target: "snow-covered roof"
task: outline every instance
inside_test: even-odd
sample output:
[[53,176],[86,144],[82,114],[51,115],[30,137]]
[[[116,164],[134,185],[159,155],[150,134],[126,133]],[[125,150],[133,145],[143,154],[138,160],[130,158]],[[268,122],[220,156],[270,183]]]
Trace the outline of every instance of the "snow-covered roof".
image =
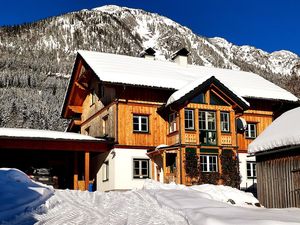
[[[183,87],[176,91],[171,95],[167,101],[166,106],[170,105],[171,104],[176,101],[177,101],[187,94],[192,91],[196,88],[201,85],[206,81],[212,77],[205,75],[206,76],[201,76],[201,77],[189,83]],[[234,93],[239,99],[247,105],[249,106],[250,104],[242,97],[235,93]]]
[[228,88],[238,95],[243,97],[273,99],[277,99],[291,101],[296,101],[299,99],[289,92],[270,82],[258,75],[253,73],[241,71],[193,65],[182,66],[173,62],[154,60],[146,60],[142,58],[98,52],[80,50],[78,52],[99,78],[101,80],[107,82],[119,83],[155,87],[168,88],[178,90],[192,82],[198,79],[204,79],[208,77],[214,76]]
[[283,114],[274,121],[248,146],[248,152],[253,154],[258,152],[267,151],[275,148],[291,146],[300,145],[300,106]]
[[67,132],[63,132],[47,130],[28,129],[20,128],[0,128],[0,139],[3,138],[9,137],[10,138],[28,138],[47,139],[51,139],[72,140],[86,140],[93,141],[102,140],[93,137],[76,133]]

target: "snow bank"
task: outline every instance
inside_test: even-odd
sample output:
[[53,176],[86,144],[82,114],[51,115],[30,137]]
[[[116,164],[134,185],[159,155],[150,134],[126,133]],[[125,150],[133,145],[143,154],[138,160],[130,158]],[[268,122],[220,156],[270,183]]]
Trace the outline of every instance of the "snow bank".
[[248,147],[248,153],[254,153],[262,151],[265,151],[280,147],[289,146],[300,145],[300,131],[299,126],[300,128],[300,106],[283,114],[275,120],[273,121],[271,125],[266,128]]
[[54,192],[52,187],[37,183],[29,179],[27,175],[19,170],[15,169],[4,168],[0,168],[0,216],[0,224],[4,221],[11,219],[15,216],[26,211],[28,212],[44,203]]
[[[29,180],[26,175],[16,170],[2,169],[0,176],[1,184],[6,187],[1,190],[0,201],[6,204],[1,204],[0,213],[1,219],[3,219],[3,215],[8,216],[18,215],[18,219],[7,221],[6,224],[45,224],[58,225],[62,224],[121,225],[125,224],[136,225],[168,225],[236,225],[240,224],[245,225],[279,225],[300,224],[300,209],[268,209],[256,207],[243,207],[237,206],[239,201],[257,201],[254,197],[252,198],[247,194],[232,188],[222,186],[206,185],[187,187],[183,185],[169,184],[163,184],[150,180],[146,181],[143,189],[124,192],[108,192],[110,193],[65,190],[56,190],[53,196],[40,206],[38,210],[30,210],[35,206],[42,203],[53,193],[51,189],[39,185]],[[228,198],[234,199],[238,203],[234,206],[225,201]],[[29,220],[29,213],[34,220]],[[29,210],[25,208],[29,206]]]
[[191,186],[190,189],[198,191],[205,193],[209,195],[211,200],[212,199],[218,201],[227,203],[238,206],[250,206],[248,205],[256,206],[260,206],[259,201],[254,197],[252,193],[241,191],[235,188],[230,187],[221,185],[204,184],[202,185]]
[[228,186],[207,184],[190,186],[188,187],[184,185],[178,185],[173,182],[169,184],[164,184],[150,179],[145,181],[143,188],[145,190],[176,190],[195,191],[199,192],[198,194],[203,198],[209,199],[217,201],[226,203],[237,206],[260,206],[259,201],[254,197],[252,193],[241,191],[237,189]]

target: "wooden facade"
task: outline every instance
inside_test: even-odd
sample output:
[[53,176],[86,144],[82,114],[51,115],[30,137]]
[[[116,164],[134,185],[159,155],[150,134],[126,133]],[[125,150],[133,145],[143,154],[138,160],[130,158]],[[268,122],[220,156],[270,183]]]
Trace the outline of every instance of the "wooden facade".
[[[101,81],[98,77],[82,58],[78,56],[76,60],[65,102],[62,117],[72,119],[69,131],[73,130],[75,126],[84,134],[109,139],[114,141],[112,148],[147,149],[151,162],[152,179],[168,182],[174,181],[178,183],[189,184],[194,181],[186,175],[185,166],[185,161],[188,149],[194,149],[198,158],[202,155],[217,157],[216,167],[218,172],[222,172],[222,166],[220,160],[221,153],[226,150],[232,150],[235,155],[246,152],[249,144],[253,139],[247,137],[243,134],[237,134],[236,127],[236,119],[240,117],[256,125],[256,136],[272,123],[274,117],[289,107],[278,101],[269,101],[262,99],[245,98],[250,102],[250,107],[215,78],[210,79],[173,104],[166,106],[167,99],[174,93],[173,89],[106,82]],[[200,111],[206,116],[205,112],[213,112],[214,118],[214,128],[210,130],[200,129]],[[142,132],[134,130],[134,116],[142,116],[147,123],[147,128]],[[194,128],[186,129],[186,117],[185,113],[187,109],[193,111],[193,120]],[[228,118],[228,127],[226,131],[221,129],[221,115],[225,113]],[[170,115],[175,115],[173,123],[174,128],[171,132]],[[193,100],[203,94],[203,99],[199,102]],[[203,143],[211,139],[213,143]],[[166,146],[157,149],[162,143]],[[280,112],[276,109],[281,105]]]
[[262,205],[269,208],[281,208],[296,207],[300,208],[300,150],[299,146],[289,150],[284,150],[284,149],[272,151],[267,154],[257,154],[257,178],[258,180],[257,185],[258,193],[258,197]]

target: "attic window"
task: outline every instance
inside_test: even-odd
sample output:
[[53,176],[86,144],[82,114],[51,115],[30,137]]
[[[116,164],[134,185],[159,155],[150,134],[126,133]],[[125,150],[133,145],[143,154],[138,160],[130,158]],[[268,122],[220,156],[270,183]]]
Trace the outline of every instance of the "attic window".
[[228,104],[222,99],[215,94],[216,93],[210,92],[210,104],[213,105],[217,105],[228,106]]
[[204,93],[202,93],[194,97],[191,101],[191,103],[197,103],[204,104],[205,102],[205,97]]

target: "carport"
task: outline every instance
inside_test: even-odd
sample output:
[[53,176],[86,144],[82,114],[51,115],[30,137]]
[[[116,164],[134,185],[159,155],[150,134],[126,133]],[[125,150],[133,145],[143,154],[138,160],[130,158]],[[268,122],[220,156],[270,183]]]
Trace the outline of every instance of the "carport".
[[65,188],[87,190],[89,184],[95,177],[96,171],[90,171],[94,168],[98,167],[90,164],[98,163],[92,159],[97,157],[98,155],[108,151],[110,148],[111,143],[104,139],[100,139],[76,133],[29,129],[9,128],[0,128],[0,167],[13,167],[25,171],[29,166],[46,167],[52,167],[59,176],[60,188]]

